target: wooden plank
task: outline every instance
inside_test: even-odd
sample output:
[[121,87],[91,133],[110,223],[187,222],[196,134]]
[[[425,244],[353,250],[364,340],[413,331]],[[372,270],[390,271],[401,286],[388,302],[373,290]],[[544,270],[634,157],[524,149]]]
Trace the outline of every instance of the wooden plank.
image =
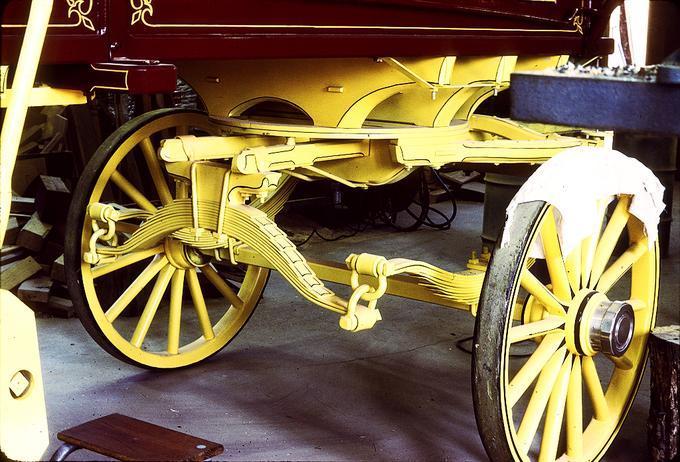
[[42,303],[47,303],[50,297],[50,293],[53,283],[50,277],[44,276],[27,280],[20,284],[18,288],[18,298],[27,303],[33,302]]
[[53,228],[48,239],[45,242],[42,249],[38,259],[41,263],[45,263],[49,266],[48,271],[49,272],[53,263],[58,257],[64,253],[63,240],[57,240],[56,236],[58,229]]
[[88,105],[73,105],[66,108],[68,118],[71,122],[70,129],[68,130],[70,138],[69,140],[73,150],[78,156],[76,168],[78,172],[82,172],[87,163],[101,144],[103,140],[99,125],[99,117],[97,112],[92,110]]
[[25,257],[26,253],[25,249],[15,245],[10,246],[3,246],[0,255],[0,266],[8,265],[9,264]]
[[64,266],[64,255],[62,254],[56,259],[52,265],[50,275],[53,280],[63,283],[66,283],[66,280]]
[[0,250],[0,256],[4,256],[11,253],[15,252],[15,251],[20,249],[22,248],[16,245],[3,245],[1,249]]
[[26,257],[28,258],[11,263],[0,268],[0,288],[10,290],[14,288],[41,270],[41,266],[31,257]]
[[60,177],[44,175],[40,175],[37,182],[37,187],[35,201],[35,207],[39,217],[43,222],[52,224],[65,222],[66,212],[70,204],[71,196],[71,192],[65,181]]
[[35,205],[35,199],[31,197],[13,196],[10,211],[12,213],[32,215],[36,210]]
[[36,213],[34,213],[29,221],[24,226],[19,233],[16,244],[37,253],[42,249],[44,242],[53,225],[42,222]]
[[21,229],[19,222],[16,217],[10,215],[3,242],[1,243],[4,245],[12,245],[16,243],[16,240]]
[[48,308],[47,312],[55,316],[65,318],[70,318],[75,316],[75,312],[74,310],[72,301],[69,299],[52,295],[49,297],[48,304]]
[[119,414],[111,414],[58,433],[59,440],[123,461],[138,461],[155,460],[178,461],[198,461],[210,458],[222,453],[225,448],[220,444]]
[[16,219],[20,227],[23,227],[30,219],[32,215],[32,214],[11,213],[10,212],[10,217],[12,217]]

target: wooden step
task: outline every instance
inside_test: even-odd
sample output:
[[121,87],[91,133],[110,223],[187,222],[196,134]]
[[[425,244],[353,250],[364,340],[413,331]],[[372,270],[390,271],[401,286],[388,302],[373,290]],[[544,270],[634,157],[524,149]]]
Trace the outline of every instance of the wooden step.
[[224,450],[223,445],[119,414],[112,414],[88,422],[61,432],[57,434],[58,439],[68,444],[95,452],[122,461],[201,461],[221,454]]

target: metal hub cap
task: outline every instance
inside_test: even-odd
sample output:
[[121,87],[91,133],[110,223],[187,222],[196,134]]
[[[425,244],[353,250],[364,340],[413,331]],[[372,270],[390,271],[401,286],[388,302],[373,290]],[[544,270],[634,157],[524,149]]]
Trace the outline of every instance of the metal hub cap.
[[633,308],[629,303],[620,301],[614,301],[612,302],[602,302],[595,310],[591,319],[590,328],[590,343],[593,349],[617,357],[622,356],[631,344],[635,327],[635,320]]
[[566,329],[566,341],[568,349],[574,354],[592,356],[599,352],[616,357],[623,356],[632,342],[635,329],[635,313],[630,303],[626,301],[611,301],[602,293],[584,288],[572,301],[567,312]]

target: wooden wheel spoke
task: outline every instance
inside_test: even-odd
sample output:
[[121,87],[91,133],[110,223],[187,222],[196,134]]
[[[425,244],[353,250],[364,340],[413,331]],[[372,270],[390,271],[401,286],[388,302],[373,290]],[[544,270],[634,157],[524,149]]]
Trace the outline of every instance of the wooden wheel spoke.
[[91,269],[93,278],[97,278],[139,262],[145,259],[163,252],[163,246],[158,246],[150,249],[133,252],[117,258],[114,262],[95,266]]
[[509,343],[515,343],[551,333],[563,326],[565,322],[564,318],[551,316],[546,319],[512,327],[509,333]]
[[594,287],[599,280],[610,258],[618,240],[626,225],[630,216],[628,209],[630,202],[630,196],[621,196],[609,221],[598,243],[593,260],[592,268],[589,281],[589,286]]
[[508,403],[510,407],[514,406],[519,400],[541,372],[562,343],[564,336],[562,333],[551,333],[546,336],[521,368],[515,375],[508,385],[507,396]]
[[548,403],[549,398],[557,380],[563,363],[566,351],[566,347],[562,347],[555,352],[542,370],[536,384],[532,395],[517,432],[518,443],[524,452],[528,452]]
[[580,247],[581,261],[581,288],[584,288],[588,286],[594,258],[601,231],[602,223],[604,218],[606,206],[598,201],[599,215],[594,232],[583,240]]
[[[66,264],[75,266],[67,274],[83,287],[74,303],[90,309],[92,322],[84,322],[84,327],[95,340],[117,358],[140,366],[163,369],[182,367],[197,363],[219,351],[240,332],[254,310],[267,282],[269,270],[249,265],[243,275],[243,282],[231,285],[219,271],[219,282],[210,271],[217,273],[214,267],[206,270],[208,282],[198,278],[200,269],[185,267],[174,261],[170,263],[165,243],[155,244],[153,249],[137,248],[111,255],[95,265],[83,262],[83,249],[87,249],[93,232],[87,208],[92,203],[108,203],[117,208],[133,208],[129,213],[125,211],[116,225],[115,245],[122,247],[133,235],[144,230],[140,227],[148,219],[136,208],[152,214],[178,200],[191,198],[191,181],[187,178],[181,180],[169,174],[163,161],[158,154],[158,141],[181,135],[217,135],[218,130],[211,123],[207,114],[192,110],[176,108],[147,111],[117,129],[102,145],[97,155],[90,160],[76,188],[83,193],[75,196],[83,219],[68,223],[65,254]],[[121,315],[129,314],[140,303],[143,311],[123,320]],[[220,299],[209,301],[205,283]],[[149,101],[146,97],[145,108],[150,109]]]
[[163,205],[170,204],[173,200],[172,195],[169,189],[166,179],[159,161],[151,139],[147,137],[142,140],[139,145],[143,154],[157,192]]
[[243,301],[238,296],[236,292],[226,283],[215,269],[210,265],[206,265],[200,269],[206,277],[213,285],[235,308],[239,309],[243,307]]
[[551,462],[555,460],[559,442],[568,390],[570,374],[572,367],[572,356],[568,354],[566,359],[563,363],[549,398],[541,444],[539,458],[539,462]]
[[609,409],[596,368],[595,364],[592,358],[588,356],[584,356],[582,359],[582,372],[584,380],[593,408],[594,414],[594,418],[601,421],[605,421],[609,419]]
[[629,370],[633,368],[634,364],[632,360],[625,356],[617,357],[605,354],[604,356],[608,359],[614,364],[616,368],[623,370]]
[[629,301],[635,313],[640,312],[645,310],[649,307],[648,306],[644,301],[635,299],[631,299]]
[[167,258],[163,255],[157,255],[154,259],[127,288],[105,313],[106,318],[109,322],[113,323],[116,319],[130,303],[141,291],[158,273],[168,262]]
[[116,170],[111,175],[111,181],[124,193],[142,209],[152,213],[156,213],[157,209],[132,183]]
[[555,223],[554,208],[551,207],[545,217],[540,233],[542,243],[546,261],[554,293],[559,300],[567,301],[571,299],[571,295],[570,284],[565,265]]
[[574,359],[568,387],[566,409],[566,428],[567,456],[572,460],[580,460],[583,456],[583,411],[582,388],[582,383],[581,360],[577,355]]
[[182,301],[185,270],[179,268],[173,275],[171,283],[170,301],[170,305],[168,323],[168,329],[167,352],[171,354],[177,354],[179,350],[179,343],[181,324]]
[[187,272],[187,280],[193,302],[194,309],[196,312],[203,335],[205,339],[210,340],[214,338],[214,333],[200,285],[196,271],[197,270],[192,269]]
[[[558,212],[545,202],[519,204],[514,215],[505,225],[512,230],[507,245],[496,249],[488,268],[476,318],[473,381],[476,415],[485,417],[478,425],[484,446],[491,460],[580,461],[601,458],[617,433],[629,409],[642,377],[647,335],[655,314],[659,280],[658,246],[649,247],[643,223],[629,216],[630,197],[623,194],[610,207],[608,198],[598,203],[592,217],[583,217],[565,225],[581,226],[585,237],[573,250],[560,247]],[[619,358],[606,354],[608,344],[596,345],[608,331],[606,323],[612,316],[628,316],[613,300],[631,304],[635,319],[635,333],[625,355]],[[547,267],[535,265],[531,269],[529,254],[538,242],[542,245]],[[614,351],[630,332],[624,329],[630,324],[622,317],[624,330],[610,347]],[[601,314],[606,314],[605,325],[599,326]],[[522,354],[526,348],[536,349],[527,356]],[[618,243],[631,242],[619,251]]]
[[562,304],[548,288],[541,282],[526,268],[521,275],[521,286],[545,306],[547,311],[551,314],[559,316],[566,316],[566,312]]
[[565,267],[572,292],[575,294],[581,289],[581,267],[582,261],[581,250],[581,246],[577,245],[570,253],[565,260]]
[[646,237],[633,244],[611,265],[602,274],[597,284],[596,290],[603,293],[607,293],[616,283],[630,268],[636,262],[648,251],[648,241]]
[[160,272],[143,311],[132,336],[130,343],[136,347],[140,348],[146,336],[157,311],[158,307],[176,269],[168,263]]

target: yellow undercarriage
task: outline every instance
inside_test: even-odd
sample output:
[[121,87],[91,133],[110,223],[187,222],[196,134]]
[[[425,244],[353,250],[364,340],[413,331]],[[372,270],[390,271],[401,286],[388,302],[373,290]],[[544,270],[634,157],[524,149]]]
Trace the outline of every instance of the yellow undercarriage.
[[[341,314],[340,327],[353,331],[371,328],[381,317],[376,305],[382,294],[389,293],[475,312],[484,278],[485,262],[473,262],[470,269],[453,273],[422,262],[363,254],[349,256],[345,265],[307,261],[271,218],[282,208],[296,182],[329,179],[357,189],[397,182],[418,167],[438,168],[451,163],[540,163],[565,149],[598,141],[540,132],[511,120],[472,114],[482,101],[508,86],[509,73],[515,69],[544,68],[562,63],[563,57],[521,58],[504,56],[492,58],[453,58],[354,60],[316,60],[314,73],[305,62],[296,60],[221,63],[210,67],[214,77],[199,79],[195,73],[205,71],[200,65],[188,67],[188,77],[209,105],[213,135],[197,136],[188,133],[162,140],[159,149],[142,145],[145,156],[160,158],[166,170],[186,192],[183,199],[167,200],[158,212],[152,205],[137,201],[140,209],[116,210],[103,204],[90,204],[93,232],[85,261],[95,265],[93,273],[109,272],[128,262],[126,255],[141,255],[162,245],[176,250],[176,268],[191,264],[190,254],[277,270],[303,296],[319,306]],[[114,239],[116,221],[135,216],[144,220],[142,225],[131,231],[123,244]],[[265,102],[277,102],[291,109],[287,116],[265,117],[253,109]],[[352,292],[346,300],[325,287],[323,280],[350,285]],[[137,194],[114,171],[111,179],[132,198]],[[271,87],[264,84],[272,71],[280,76]],[[234,85],[238,91],[224,91],[226,84]],[[336,82],[318,91],[323,82]],[[294,114],[311,120],[294,120]]]

